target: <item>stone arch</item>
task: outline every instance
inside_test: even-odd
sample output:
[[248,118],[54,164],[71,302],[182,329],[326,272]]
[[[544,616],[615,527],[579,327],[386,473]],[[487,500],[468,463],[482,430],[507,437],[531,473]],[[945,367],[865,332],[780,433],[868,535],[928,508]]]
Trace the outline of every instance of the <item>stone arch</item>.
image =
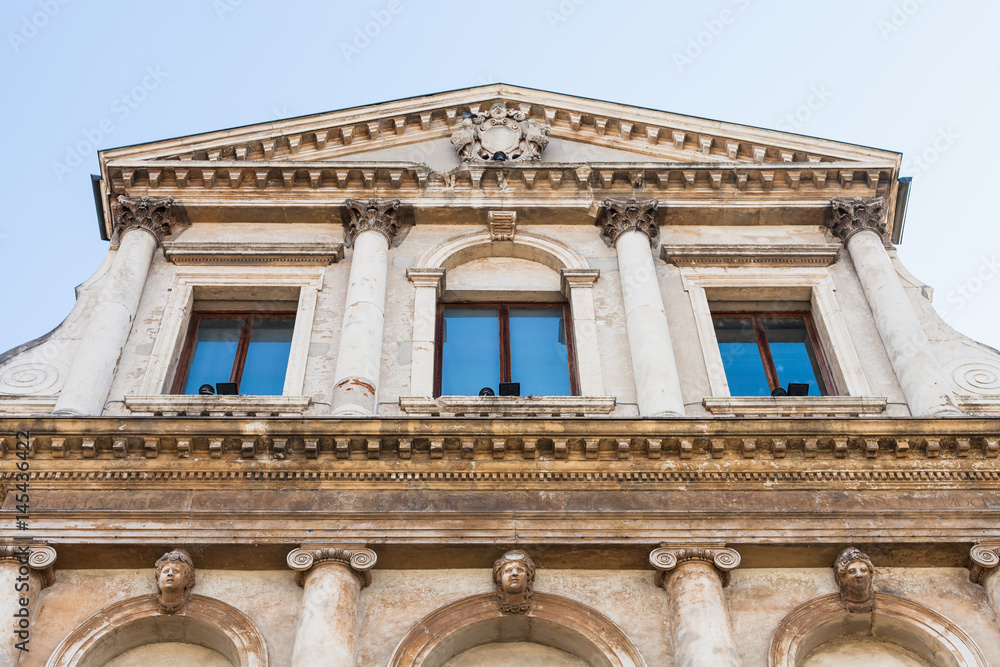
[[217,651],[237,667],[266,667],[268,663],[267,649],[263,637],[249,618],[232,606],[215,599],[193,594],[183,613],[167,614],[161,612],[155,596],[147,595],[122,601],[105,608],[88,618],[63,640],[46,663],[46,667],[98,667],[121,654],[145,644],[164,642],[181,642],[199,645]]
[[578,602],[559,596],[536,592],[531,609],[526,614],[503,614],[498,610],[495,595],[487,594],[468,597],[431,613],[416,624],[398,645],[389,663],[389,667],[439,667],[452,658],[478,646],[499,642],[533,642],[561,650],[576,656],[596,667],[645,667],[645,663],[638,650],[619,627],[602,614]]
[[587,270],[589,266],[585,258],[576,250],[562,242],[547,236],[522,231],[518,231],[511,241],[494,241],[487,229],[458,235],[441,242],[428,250],[417,262],[417,269],[449,269],[468,261],[494,256],[514,257],[538,262],[558,272],[564,269],[575,270]]
[[840,639],[869,639],[880,640],[906,649],[935,666],[948,667],[987,667],[989,663],[968,634],[944,616],[918,603],[892,595],[875,593],[875,610],[870,613],[848,613],[837,594],[820,597],[801,605],[788,614],[780,623],[772,638],[768,656],[768,667],[793,667],[800,664],[812,650],[826,643]]

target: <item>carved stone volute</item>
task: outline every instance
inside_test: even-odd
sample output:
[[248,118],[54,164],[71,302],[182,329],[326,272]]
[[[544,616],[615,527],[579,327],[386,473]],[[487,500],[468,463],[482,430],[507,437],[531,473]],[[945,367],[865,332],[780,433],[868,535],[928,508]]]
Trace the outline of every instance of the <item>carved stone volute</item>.
[[507,108],[504,102],[495,102],[487,113],[467,113],[463,116],[462,125],[450,138],[462,162],[517,162],[538,161],[548,142],[550,126],[527,118],[522,111]]
[[159,244],[171,231],[171,210],[175,203],[173,197],[152,198],[147,196],[131,197],[120,195],[117,199],[117,204],[113,207],[114,219],[111,241],[111,248],[116,248],[120,245],[122,235],[126,232],[135,229],[142,229],[152,234]]
[[162,613],[172,614],[182,612],[190,601],[191,591],[195,584],[195,567],[189,554],[181,550],[175,550],[166,553],[155,562],[157,590],[157,599]]
[[870,230],[876,232],[880,237],[884,238],[887,232],[885,217],[885,200],[882,196],[867,199],[862,197],[846,198],[835,198],[831,200],[832,208],[832,217],[829,223],[832,233],[846,244],[849,238],[860,231]]
[[977,544],[971,550],[970,555],[971,563],[969,579],[973,583],[982,585],[987,574],[988,574],[1000,565],[1000,544],[994,543],[990,544]]
[[375,565],[377,557],[374,551],[364,548],[355,549],[351,548],[330,547],[310,549],[296,548],[288,554],[286,561],[289,567],[297,572],[296,581],[299,586],[304,586],[306,573],[314,566],[325,562],[334,562],[347,566],[357,574],[361,581],[363,589],[371,584],[372,578],[370,571]]
[[29,566],[41,579],[42,589],[55,584],[55,575],[53,566],[57,556],[55,549],[46,545],[35,544],[30,546],[26,545],[0,545],[0,560],[12,560],[23,566]]
[[741,561],[739,553],[733,549],[720,546],[703,547],[699,546],[661,546],[650,553],[649,561],[657,570],[655,582],[657,586],[663,587],[667,576],[671,571],[686,562],[699,561],[713,565],[719,573],[723,587],[729,584],[730,572],[738,567]]
[[655,217],[660,202],[656,199],[639,200],[632,197],[625,200],[620,200],[605,198],[603,204],[605,211],[602,221],[602,236],[610,247],[614,247],[619,236],[628,231],[638,231],[644,233],[649,239],[652,246],[658,235],[658,227]]
[[511,614],[519,614],[526,613],[531,607],[533,591],[533,583],[536,569],[532,560],[525,551],[518,550],[507,551],[501,558],[495,561],[493,568],[493,578],[497,603],[501,612]]
[[363,231],[374,230],[384,235],[387,239],[391,243],[398,230],[398,222],[396,218],[396,212],[401,203],[398,198],[386,199],[371,198],[366,200],[348,199],[344,202],[350,214],[350,221],[346,227],[346,241],[349,248],[353,243],[354,238]]
[[838,586],[842,603],[850,613],[869,612],[874,608],[875,601],[873,588],[874,568],[868,555],[853,547],[848,547],[841,552],[833,565],[836,582]]

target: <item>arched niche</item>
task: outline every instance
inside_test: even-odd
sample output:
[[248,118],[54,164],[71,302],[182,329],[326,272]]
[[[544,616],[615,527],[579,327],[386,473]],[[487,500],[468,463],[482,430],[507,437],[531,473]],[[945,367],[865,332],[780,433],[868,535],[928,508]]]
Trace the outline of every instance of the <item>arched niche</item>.
[[442,667],[451,660],[479,647],[508,642],[536,644],[568,654],[593,667],[645,667],[645,663],[636,647],[612,621],[595,610],[572,600],[558,596],[535,592],[531,609],[526,614],[504,614],[499,611],[494,594],[485,594],[466,598],[431,613],[415,625],[399,644],[389,663],[390,667]]
[[262,636],[250,619],[237,609],[216,599],[193,594],[183,613],[167,614],[161,612],[155,596],[147,595],[126,600],[107,607],[88,618],[63,640],[46,663],[46,667],[101,667],[114,658],[142,645],[173,642],[197,645],[216,652],[236,667],[267,667],[268,661],[266,645]]
[[[596,318],[592,288],[599,276],[599,270],[590,268],[585,258],[577,251],[559,240],[543,235],[517,231],[511,240],[495,240],[487,229],[454,236],[430,248],[406,274],[415,287],[414,304],[414,322],[411,359],[411,397],[429,397],[433,395],[435,340],[438,301],[447,288],[446,272],[465,263],[492,258],[507,258],[537,263],[558,273],[560,290],[569,303],[580,395],[587,397],[604,396],[604,390],[597,336]],[[517,300],[517,290],[506,295],[508,299]]]
[[[879,642],[891,646],[886,648],[887,657],[895,646],[934,667],[985,667],[989,664],[970,636],[947,618],[918,603],[895,596],[875,593],[875,610],[870,613],[850,613],[844,608],[839,595],[835,594],[814,599],[793,610],[780,623],[772,638],[768,658],[768,667],[799,667],[808,665],[807,657],[834,645],[859,644]],[[901,651],[898,664],[907,664]]]

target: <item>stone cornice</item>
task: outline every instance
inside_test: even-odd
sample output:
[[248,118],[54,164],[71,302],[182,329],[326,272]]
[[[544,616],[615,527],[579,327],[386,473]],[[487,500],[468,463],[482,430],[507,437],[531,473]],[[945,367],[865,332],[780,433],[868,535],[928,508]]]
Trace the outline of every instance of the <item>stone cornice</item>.
[[655,582],[657,586],[663,586],[669,573],[686,562],[697,561],[707,563],[715,567],[719,574],[724,588],[729,582],[729,573],[740,565],[741,557],[736,550],[720,545],[679,544],[681,545],[662,545],[651,552],[649,558],[650,564],[657,569],[657,573]]
[[164,254],[167,261],[180,265],[257,264],[280,265],[295,265],[310,264],[327,265],[342,260],[344,253],[342,243],[243,242],[169,241],[163,242]]
[[296,572],[296,581],[299,586],[304,586],[306,574],[311,569],[317,565],[327,562],[339,563],[353,570],[361,580],[363,588],[371,585],[372,577],[370,571],[375,565],[377,558],[375,552],[366,548],[346,547],[321,547],[308,545],[292,550],[288,555],[286,561],[288,566]]
[[842,244],[749,244],[689,243],[687,244],[662,244],[661,249],[661,259],[678,266],[828,266],[837,261]]

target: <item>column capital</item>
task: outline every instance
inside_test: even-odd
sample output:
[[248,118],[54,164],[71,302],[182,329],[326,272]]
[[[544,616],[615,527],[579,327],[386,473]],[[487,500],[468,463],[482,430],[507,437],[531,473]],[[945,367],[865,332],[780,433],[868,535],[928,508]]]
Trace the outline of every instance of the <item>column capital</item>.
[[620,235],[628,231],[639,231],[646,235],[652,245],[658,235],[658,227],[655,217],[659,204],[657,199],[638,200],[634,196],[624,200],[605,198],[602,203],[605,213],[602,220],[602,236],[610,247],[614,247]]
[[846,244],[849,238],[860,231],[871,230],[884,239],[887,232],[885,217],[885,198],[880,196],[872,198],[855,197],[851,198],[831,198],[832,211],[833,215],[828,224],[834,236],[842,240]]
[[444,280],[446,272],[445,268],[407,268],[406,275],[409,281],[413,283],[416,287],[435,288],[439,297],[444,288]]
[[714,565],[720,576],[723,587],[729,584],[729,572],[735,569],[740,565],[741,557],[736,550],[720,545],[662,545],[650,553],[649,561],[657,570],[655,585],[662,587],[666,580],[668,573],[686,562],[698,561]]
[[1000,564],[1000,542],[994,542],[992,543],[980,543],[973,546],[970,552],[970,557],[971,561],[969,578],[972,583],[983,585],[986,575]]
[[117,199],[117,203],[113,208],[114,219],[111,242],[111,247],[116,248],[120,245],[121,239],[125,232],[135,229],[142,229],[152,234],[159,244],[165,236],[170,235],[172,222],[171,210],[176,201],[171,197],[154,198],[146,196],[132,197],[121,195]]
[[296,581],[299,586],[304,586],[305,578],[308,571],[315,566],[327,562],[336,563],[347,566],[355,572],[361,580],[363,588],[369,586],[372,580],[370,570],[375,565],[377,558],[375,552],[367,548],[319,547],[301,547],[293,550],[289,553],[286,560],[289,567],[297,572]]
[[57,557],[55,549],[46,545],[25,545],[7,544],[0,546],[0,561],[9,560],[28,566],[40,576],[43,589],[55,583],[55,578],[53,565]]
[[386,199],[370,198],[366,200],[348,199],[343,203],[349,212],[351,220],[347,225],[346,234],[346,240],[349,247],[353,244],[354,238],[363,231],[372,230],[379,232],[391,243],[398,230],[399,225],[396,219],[396,212],[401,203],[399,198]]

